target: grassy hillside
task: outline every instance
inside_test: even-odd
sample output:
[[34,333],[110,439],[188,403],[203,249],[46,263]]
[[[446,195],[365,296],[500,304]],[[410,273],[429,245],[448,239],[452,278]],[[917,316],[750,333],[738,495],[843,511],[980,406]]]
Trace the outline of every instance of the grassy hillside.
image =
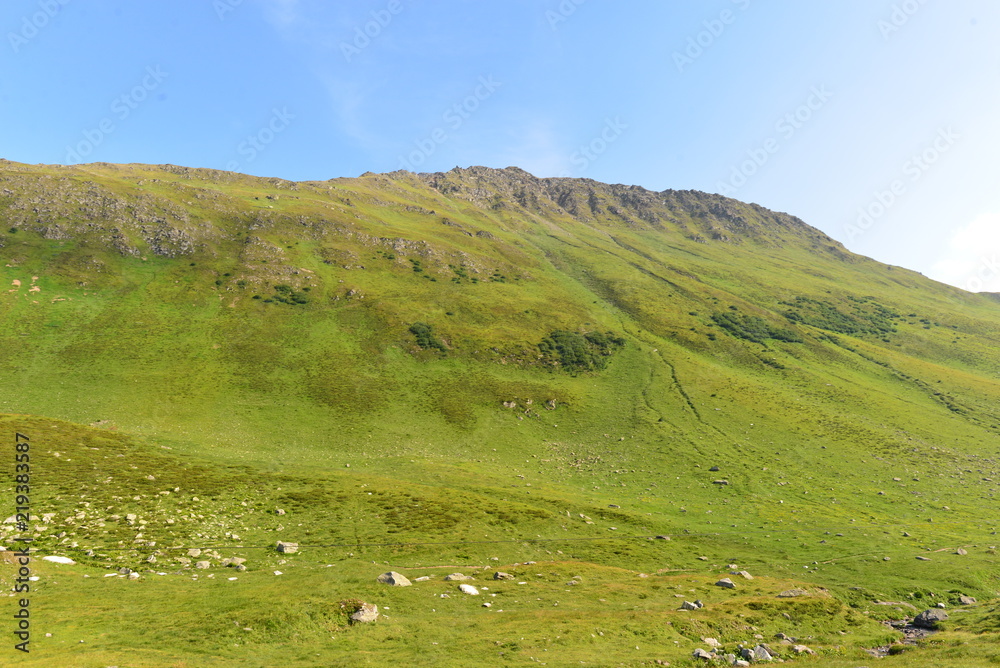
[[[278,659],[304,665],[388,664],[467,665],[466,656],[488,664],[637,665],[659,659],[682,666],[709,635],[733,647],[786,633],[820,652],[805,665],[850,666],[899,634],[878,622],[967,595],[986,603],[996,597],[994,505],[998,417],[997,303],[858,256],[796,218],[714,195],[687,191],[654,192],[578,179],[538,179],[520,170],[473,168],[440,174],[396,173],[305,184],[169,166],[32,166],[0,163],[0,376],[4,432],[32,435],[35,514],[55,513],[38,533],[38,550],[73,556],[78,566],[41,565],[39,632],[36,665],[269,665]],[[991,665],[995,626],[986,605],[953,617],[924,647],[883,660],[906,665]],[[492,609],[435,578],[408,589],[388,589],[373,578],[390,567],[413,576],[476,568],[509,569],[518,581],[497,582]],[[357,597],[391,607],[374,627],[349,627],[337,602]],[[177,560],[190,546],[217,548],[208,574]],[[712,585],[732,563],[756,576],[731,592]],[[272,549],[277,539],[315,545],[287,558]],[[217,563],[224,556],[246,556],[249,570],[237,576]],[[122,566],[144,573],[138,582],[99,576]],[[699,612],[676,611],[684,595],[707,601]],[[799,586],[812,596],[777,600],[776,593]],[[2,494],[13,500],[13,463]],[[118,612],[122,600],[144,611]]]

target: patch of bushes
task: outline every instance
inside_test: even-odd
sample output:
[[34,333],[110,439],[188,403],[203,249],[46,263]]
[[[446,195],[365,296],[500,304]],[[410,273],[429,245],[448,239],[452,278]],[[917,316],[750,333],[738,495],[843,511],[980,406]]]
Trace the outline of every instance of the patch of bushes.
[[734,337],[762,344],[766,339],[771,339],[795,343],[803,343],[803,339],[790,330],[774,327],[760,317],[720,312],[710,316],[714,323]]
[[289,285],[274,285],[275,293],[270,300],[291,305],[302,305],[309,302],[303,291],[297,291]]
[[446,349],[443,343],[434,336],[433,329],[431,325],[421,322],[417,322],[410,326],[409,331],[415,336],[417,344],[420,348],[427,350],[432,349],[445,353]]
[[854,304],[854,314],[844,313],[830,303],[799,296],[794,301],[783,303],[791,308],[783,313],[790,322],[805,324],[828,331],[851,335],[871,334],[881,338],[897,331],[892,320],[899,315],[879,304],[871,302],[869,298],[849,298]]
[[538,348],[546,362],[571,372],[588,371],[597,371],[605,368],[611,356],[625,345],[625,340],[610,332],[593,332],[585,334],[561,330],[556,330],[551,333],[538,344]]

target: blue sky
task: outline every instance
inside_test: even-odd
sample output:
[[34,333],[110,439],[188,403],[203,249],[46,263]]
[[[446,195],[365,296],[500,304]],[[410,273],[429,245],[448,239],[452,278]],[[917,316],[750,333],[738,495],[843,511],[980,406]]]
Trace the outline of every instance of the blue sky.
[[858,252],[968,289],[1000,291],[1000,121],[1000,3],[978,0],[840,0],[836,3],[783,0],[434,0],[149,0],[6,0],[0,10],[0,156],[23,163],[132,162],[208,167],[297,180],[316,180],[394,170],[441,171],[460,165],[519,166],[539,176],[576,176],[655,189],[693,189],[720,193],[797,215]]

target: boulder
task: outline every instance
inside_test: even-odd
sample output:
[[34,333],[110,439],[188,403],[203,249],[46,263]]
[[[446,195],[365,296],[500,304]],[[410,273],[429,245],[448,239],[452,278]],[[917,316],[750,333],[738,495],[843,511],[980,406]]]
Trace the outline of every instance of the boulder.
[[192,548],[187,551],[187,556],[192,557],[199,557],[201,554],[201,550],[197,548]]
[[297,543],[278,541],[277,544],[277,552],[287,554],[292,554],[297,552],[299,547]]
[[699,606],[693,603],[688,601],[684,601],[679,609],[683,610],[687,610],[691,611],[699,609]]
[[493,578],[495,580],[510,580],[514,579],[514,575],[507,573],[498,571],[494,573]]
[[943,610],[937,609],[927,609],[916,616],[912,622],[913,626],[929,629],[936,629],[939,622],[948,619],[948,615]]
[[362,603],[362,605],[357,611],[350,615],[350,621],[353,623],[368,623],[375,622],[379,615],[378,609],[377,605],[368,603]]
[[735,589],[736,587],[735,583],[731,579],[727,578],[723,578],[718,581],[714,585],[730,589]]
[[211,563],[208,561],[199,561],[195,563],[195,568],[200,569],[208,569],[211,567]]
[[72,565],[76,563],[75,561],[68,557],[56,556],[45,556],[41,559],[54,563]]
[[793,645],[792,650],[798,654],[804,654],[815,655],[816,653],[815,651],[804,645],[798,644],[800,645]]
[[711,661],[716,658],[714,654],[710,653],[703,649],[697,648],[693,653],[693,658],[698,659],[702,659],[707,661]]
[[476,578],[459,573],[453,573],[445,576],[444,581],[466,581],[473,580]]
[[978,602],[974,597],[964,596],[959,596],[959,604],[965,606],[974,605]]
[[465,584],[461,584],[463,585],[459,585],[459,590],[464,593],[470,595],[479,595],[479,592],[477,588],[471,585]]
[[381,574],[376,580],[381,583],[400,587],[411,586],[411,582],[404,576],[397,572],[392,571]]
[[808,595],[808,591],[798,588],[786,590],[776,595],[780,598],[786,598],[802,596]]

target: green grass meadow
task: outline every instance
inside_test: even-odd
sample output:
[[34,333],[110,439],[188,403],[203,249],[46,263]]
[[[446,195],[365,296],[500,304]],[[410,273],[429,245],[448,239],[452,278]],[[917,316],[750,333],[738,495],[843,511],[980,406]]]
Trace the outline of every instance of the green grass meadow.
[[[795,218],[713,195],[680,191],[656,193],[580,180],[538,180],[518,170],[461,169],[438,175],[391,174],[302,184],[203,170],[135,165],[33,166],[4,163],[0,169],[0,435],[5,459],[0,498],[15,514],[14,434],[30,436],[32,537],[31,653],[0,647],[0,665],[51,666],[492,665],[695,666],[692,652],[714,637],[729,651],[765,642],[779,658],[805,666],[998,666],[997,463],[1000,429],[998,303],[853,254]],[[902,638],[886,624],[940,604],[949,615],[940,632],[879,659],[865,652]],[[373,625],[347,623],[355,600],[377,603],[383,615]],[[429,579],[400,589],[375,582],[387,570]],[[474,574],[480,596],[463,595],[444,574]],[[4,523],[0,543],[13,550],[17,527]],[[203,549],[212,567],[195,569],[190,548]],[[14,586],[15,565],[0,561],[4,587]],[[302,545],[295,555],[276,552],[278,540]],[[42,555],[70,556],[75,566],[43,562]],[[245,572],[221,565],[229,557],[246,558]],[[678,609],[699,598],[702,610]],[[731,576],[732,591],[713,584]],[[516,577],[494,582],[498,569]],[[816,653],[798,656],[796,642]]]

